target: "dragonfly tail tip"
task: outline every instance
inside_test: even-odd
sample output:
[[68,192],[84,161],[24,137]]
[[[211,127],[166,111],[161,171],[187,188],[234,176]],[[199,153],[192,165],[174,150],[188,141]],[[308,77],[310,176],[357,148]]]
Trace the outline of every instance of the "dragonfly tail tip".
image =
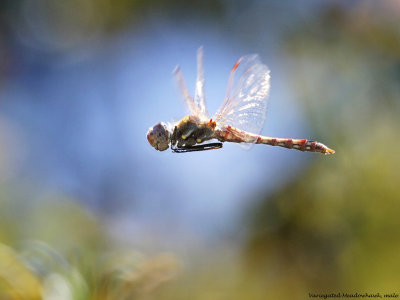
[[325,153],[323,154],[328,155],[336,153],[335,152],[335,150],[327,148]]

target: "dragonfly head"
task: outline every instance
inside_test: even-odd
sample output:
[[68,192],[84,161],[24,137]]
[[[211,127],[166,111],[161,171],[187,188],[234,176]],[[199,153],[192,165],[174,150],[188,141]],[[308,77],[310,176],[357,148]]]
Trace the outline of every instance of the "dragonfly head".
[[151,146],[155,148],[156,150],[163,151],[168,149],[169,148],[170,138],[171,135],[166,124],[162,122],[159,122],[153,127],[148,130],[147,134],[147,138]]

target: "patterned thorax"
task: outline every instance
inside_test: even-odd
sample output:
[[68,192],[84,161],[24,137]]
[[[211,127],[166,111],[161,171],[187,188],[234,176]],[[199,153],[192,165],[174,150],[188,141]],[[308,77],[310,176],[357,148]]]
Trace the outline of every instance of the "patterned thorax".
[[196,116],[191,116],[191,115],[182,119],[175,127],[172,134],[171,141],[171,146],[177,146],[178,148],[194,146],[208,140],[212,139],[214,134],[215,122],[211,121],[207,122],[202,121]]

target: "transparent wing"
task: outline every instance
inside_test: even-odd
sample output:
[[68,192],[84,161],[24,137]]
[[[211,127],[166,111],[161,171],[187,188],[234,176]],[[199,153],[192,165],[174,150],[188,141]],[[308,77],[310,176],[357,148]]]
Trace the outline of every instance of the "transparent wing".
[[209,120],[208,112],[207,111],[204,90],[204,80],[203,57],[203,47],[199,47],[197,54],[197,79],[196,81],[195,96],[193,100],[187,89],[182,72],[178,65],[173,72],[173,74],[177,82],[179,88],[182,94],[190,114],[198,117],[203,120]]
[[205,82],[204,78],[203,57],[203,47],[200,47],[197,52],[197,76],[195,92],[194,101],[198,107],[202,118],[209,119],[209,115],[207,109],[205,97],[204,86]]
[[[270,71],[266,65],[262,64],[257,55],[248,55],[239,59],[234,66],[229,77],[226,94],[223,104],[217,112],[213,119],[217,122],[218,126],[223,127],[231,126],[257,135],[261,132],[266,118],[267,102],[270,86]],[[256,138],[252,141],[248,143],[256,142]]]
[[189,94],[181,71],[179,66],[177,66],[173,72],[173,74],[180,90],[184,100],[186,104],[190,114],[196,116],[200,114],[199,108],[198,107],[195,103],[194,101]]

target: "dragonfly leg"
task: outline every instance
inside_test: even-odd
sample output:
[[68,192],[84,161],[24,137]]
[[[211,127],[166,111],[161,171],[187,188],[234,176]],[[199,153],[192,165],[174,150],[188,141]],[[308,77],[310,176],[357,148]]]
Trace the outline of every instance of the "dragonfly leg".
[[219,149],[223,147],[223,144],[221,143],[210,143],[208,144],[198,145],[190,146],[176,147],[172,147],[172,151],[175,153],[182,153],[198,151],[203,151],[210,150]]

